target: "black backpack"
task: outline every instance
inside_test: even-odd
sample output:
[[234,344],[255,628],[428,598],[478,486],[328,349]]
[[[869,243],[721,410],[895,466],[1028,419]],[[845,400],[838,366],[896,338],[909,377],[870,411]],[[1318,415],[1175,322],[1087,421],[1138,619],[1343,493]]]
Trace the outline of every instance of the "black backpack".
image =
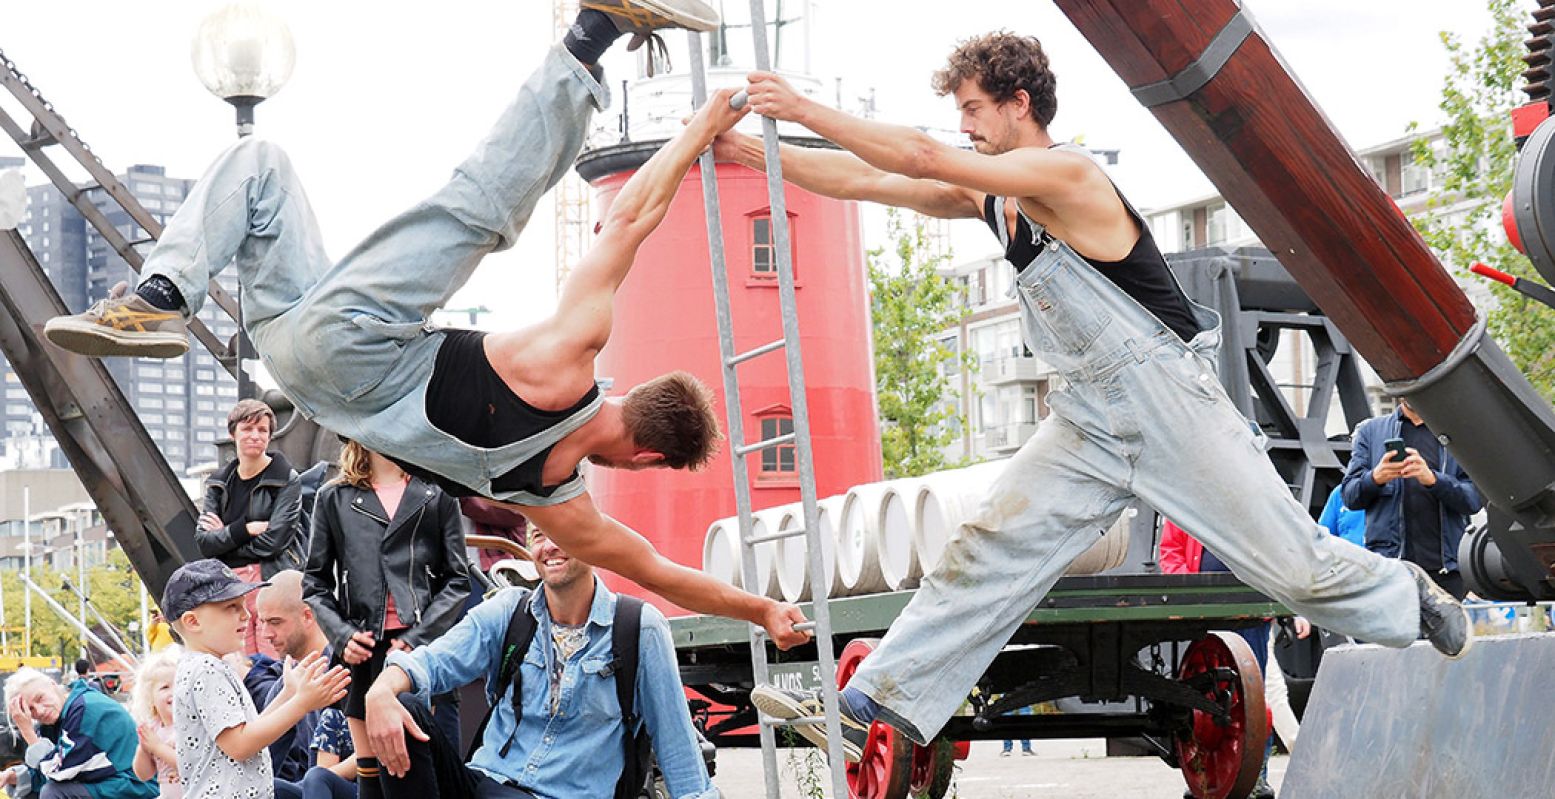
[[[618,594],[612,628],[611,641],[613,658],[603,673],[613,676],[625,731],[623,769],[613,795],[614,799],[636,799],[644,793],[652,771],[651,738],[635,708],[635,685],[638,668],[638,648],[643,600]],[[504,686],[512,685],[512,705],[515,718],[514,735],[502,744],[498,754],[506,758],[523,714],[521,665],[533,640],[537,624],[531,609],[533,591],[520,600],[511,617],[501,647],[502,657],[495,692],[500,702]],[[486,728],[496,708],[494,703],[481,722],[466,755],[467,762],[482,744]]]

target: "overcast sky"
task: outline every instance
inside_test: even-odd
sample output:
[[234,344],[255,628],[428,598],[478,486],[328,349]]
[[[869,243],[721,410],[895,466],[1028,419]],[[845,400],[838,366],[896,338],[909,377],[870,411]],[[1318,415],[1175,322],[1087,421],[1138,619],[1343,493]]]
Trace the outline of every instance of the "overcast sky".
[[[339,257],[380,223],[436,188],[505,104],[552,39],[550,2],[475,0],[352,2],[276,0],[270,5],[291,25],[298,53],[295,74],[281,93],[258,109],[259,133],[286,146],[306,184],[331,254]],[[873,90],[880,119],[950,129],[958,124],[952,103],[928,91],[928,77],[959,38],[1002,27],[1042,39],[1059,77],[1059,113],[1052,130],[1059,139],[1083,136],[1088,145],[1123,152],[1114,176],[1138,206],[1157,206],[1209,193],[1213,188],[1053,4],[1044,0],[881,1],[815,0],[814,31],[808,42],[813,70],[830,86],[838,76],[846,103]],[[171,175],[194,178],[233,135],[231,111],[205,91],[190,68],[190,39],[199,20],[221,2],[162,0],[154,4],[105,0],[78,0],[68,3],[9,3],[0,16],[0,49],[17,63],[109,166],[119,172],[132,163],[164,164]],[[1480,0],[1243,0],[1293,71],[1351,146],[1361,147],[1400,137],[1411,120],[1433,125],[1447,60],[1437,35],[1448,29],[1475,40],[1488,21]],[[490,259],[454,305],[481,303],[495,310],[494,324],[517,323],[552,306],[553,240],[547,203],[515,249]],[[992,251],[992,238],[965,226],[955,236],[959,257],[972,258]],[[785,48],[795,68],[803,51],[802,32],[793,32]],[[625,61],[605,61],[618,91]],[[746,1],[726,2],[730,18],[746,16]],[[878,213],[870,213],[866,230],[879,235]],[[669,44],[676,57],[686,49],[678,34]],[[0,141],[0,155],[18,154],[9,141]]]

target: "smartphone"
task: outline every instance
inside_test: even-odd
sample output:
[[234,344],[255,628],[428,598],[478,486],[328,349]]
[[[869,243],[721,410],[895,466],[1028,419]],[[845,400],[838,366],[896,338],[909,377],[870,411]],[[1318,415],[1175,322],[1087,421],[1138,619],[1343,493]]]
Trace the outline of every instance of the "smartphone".
[[1401,463],[1408,455],[1404,440],[1401,438],[1391,438],[1384,442],[1385,449],[1395,454],[1392,463]]

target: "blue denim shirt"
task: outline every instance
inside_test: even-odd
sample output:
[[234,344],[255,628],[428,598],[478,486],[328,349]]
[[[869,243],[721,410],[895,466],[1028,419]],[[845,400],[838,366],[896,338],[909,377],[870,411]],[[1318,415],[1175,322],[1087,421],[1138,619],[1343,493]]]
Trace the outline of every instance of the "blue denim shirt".
[[[410,653],[391,651],[385,664],[399,667],[410,677],[415,693],[424,700],[485,676],[489,701],[499,702],[470,766],[547,799],[611,796],[623,764],[623,726],[613,678],[604,670],[613,657],[610,632],[617,598],[596,577],[594,598],[586,627],[589,642],[564,665],[558,714],[551,715],[547,667],[553,648],[544,592],[537,592],[531,609],[538,621],[535,637],[522,665],[523,718],[506,759],[497,754],[514,729],[510,688],[503,685],[500,699],[491,695],[500,663],[500,651],[509,620],[527,590],[507,589],[482,603],[439,639]],[[643,607],[636,695],[639,713],[651,736],[657,761],[671,795],[680,799],[717,799],[720,795],[707,775],[691,723],[666,619],[650,605]]]

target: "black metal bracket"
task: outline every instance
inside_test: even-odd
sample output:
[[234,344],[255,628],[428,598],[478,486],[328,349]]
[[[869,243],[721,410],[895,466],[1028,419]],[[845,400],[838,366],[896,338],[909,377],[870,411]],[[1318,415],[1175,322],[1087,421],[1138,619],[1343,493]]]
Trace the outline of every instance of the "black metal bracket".
[[1254,29],[1251,19],[1242,9],[1232,16],[1195,61],[1167,80],[1135,88],[1130,91],[1144,107],[1149,108],[1186,99],[1199,90],[1216,76]]

